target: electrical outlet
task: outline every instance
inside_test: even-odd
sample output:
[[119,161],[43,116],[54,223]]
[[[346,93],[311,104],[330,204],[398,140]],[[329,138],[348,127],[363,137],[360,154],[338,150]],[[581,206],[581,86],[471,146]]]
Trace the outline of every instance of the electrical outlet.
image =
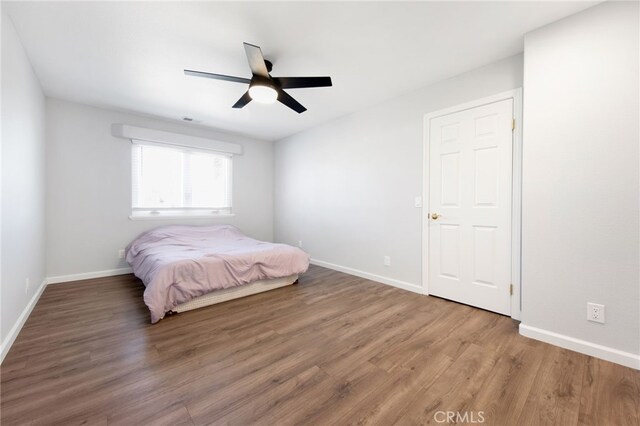
[[25,280],[25,294],[28,294],[30,286],[30,278],[27,277]]
[[303,247],[303,243],[302,240],[299,240],[298,243],[298,247],[301,248]]
[[384,266],[391,266],[391,260],[390,256],[384,256],[384,258],[383,262]]
[[120,259],[124,259],[125,257],[125,250],[123,249],[119,249],[118,252],[118,258]]
[[600,304],[589,303],[587,305],[587,320],[589,321],[601,323],[605,323],[605,306]]
[[414,206],[417,208],[421,208],[422,206],[422,197],[417,196],[417,197],[414,198]]

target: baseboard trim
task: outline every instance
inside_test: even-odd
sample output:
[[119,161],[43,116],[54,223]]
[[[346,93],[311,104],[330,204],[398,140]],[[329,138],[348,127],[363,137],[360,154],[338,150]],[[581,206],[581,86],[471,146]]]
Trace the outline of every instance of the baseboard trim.
[[127,274],[132,273],[132,267],[125,267],[127,268],[122,268],[107,270],[86,273],[82,273],[66,275],[56,276],[47,278],[47,284],[56,284],[68,282],[113,276]]
[[4,359],[31,313],[47,285],[47,281],[45,278],[29,302],[8,334],[6,338],[2,343],[0,349],[0,365],[4,360]]
[[526,325],[521,323],[519,326],[519,331],[521,335],[537,340],[588,355],[635,369],[640,370],[640,355],[622,351],[612,348],[557,333],[542,329]]
[[378,275],[355,269],[331,263],[316,259],[311,259],[309,263],[319,266],[367,279],[416,293],[420,294],[424,294],[421,286],[407,282],[402,281]]

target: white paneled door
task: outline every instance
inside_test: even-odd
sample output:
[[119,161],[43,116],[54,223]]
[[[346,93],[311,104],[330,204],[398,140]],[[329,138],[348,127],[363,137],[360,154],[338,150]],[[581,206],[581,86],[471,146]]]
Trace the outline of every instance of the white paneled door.
[[510,315],[512,178],[512,147],[513,99],[508,99],[430,119],[429,128],[429,207],[428,288],[430,294],[503,314]]

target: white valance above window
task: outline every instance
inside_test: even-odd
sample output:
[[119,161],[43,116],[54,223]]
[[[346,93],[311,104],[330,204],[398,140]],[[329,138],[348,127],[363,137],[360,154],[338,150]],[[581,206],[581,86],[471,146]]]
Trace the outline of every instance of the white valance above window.
[[134,141],[150,142],[185,147],[214,151],[227,154],[238,155],[242,154],[242,146],[238,144],[176,133],[169,132],[139,127],[123,124],[112,124],[111,128],[111,132],[114,137],[124,138]]

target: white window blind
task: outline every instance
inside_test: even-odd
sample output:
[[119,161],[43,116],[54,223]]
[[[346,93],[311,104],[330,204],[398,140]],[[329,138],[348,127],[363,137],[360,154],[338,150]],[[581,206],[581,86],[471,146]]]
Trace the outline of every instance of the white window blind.
[[152,216],[231,214],[232,204],[232,156],[210,151],[184,147],[144,142],[134,140],[132,146],[132,215],[137,217]]

